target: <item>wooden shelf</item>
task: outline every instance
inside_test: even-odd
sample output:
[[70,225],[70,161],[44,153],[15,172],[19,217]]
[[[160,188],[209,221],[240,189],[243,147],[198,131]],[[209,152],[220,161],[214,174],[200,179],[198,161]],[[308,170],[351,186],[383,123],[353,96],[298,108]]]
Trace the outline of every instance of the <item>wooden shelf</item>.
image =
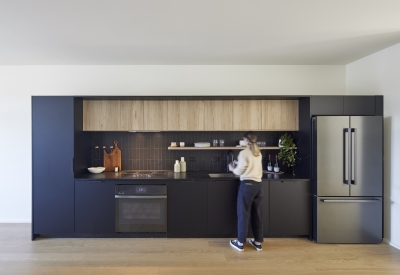
[[[169,150],[242,150],[246,148],[247,147],[232,147],[228,146],[206,147],[173,147],[169,146],[168,149]],[[281,148],[277,146],[268,146],[266,147],[259,147],[260,150],[278,150]],[[297,147],[293,148],[296,149],[297,149]]]

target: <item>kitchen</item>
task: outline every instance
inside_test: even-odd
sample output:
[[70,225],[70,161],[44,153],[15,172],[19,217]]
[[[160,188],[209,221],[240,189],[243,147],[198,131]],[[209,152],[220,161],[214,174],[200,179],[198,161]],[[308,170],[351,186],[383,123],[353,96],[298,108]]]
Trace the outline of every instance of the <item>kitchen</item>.
[[[11,173],[5,175],[4,182],[13,182],[14,184],[1,184],[2,194],[14,194],[14,188],[21,190],[18,195],[2,195],[2,222],[30,222],[30,173],[21,173],[21,169],[31,171],[30,157],[21,163],[21,156],[31,152],[30,143],[30,107],[32,95],[100,95],[107,96],[111,94],[123,96],[144,95],[162,96],[168,94],[176,96],[195,95],[242,95],[248,93],[255,95],[316,95],[320,94],[331,95],[367,95],[383,94],[385,102],[385,164],[395,167],[397,156],[397,146],[389,140],[395,140],[397,120],[397,110],[395,103],[399,96],[391,90],[397,85],[395,79],[389,75],[384,77],[379,73],[374,74],[377,68],[385,68],[390,72],[396,72],[398,68],[389,61],[397,56],[398,46],[383,51],[361,61],[345,65],[248,66],[236,66],[155,66],[151,67],[129,66],[43,66],[1,66],[1,75],[3,76],[2,91],[10,91],[9,95],[1,95],[5,106],[2,110],[2,129],[8,129],[17,140],[18,146],[3,148],[10,157],[12,162],[20,164],[10,167],[8,160],[2,167],[9,167]],[[397,212],[396,169],[385,169],[386,199],[385,238],[392,245],[398,243],[395,217]],[[9,137],[2,135],[3,144],[9,144]],[[16,104],[22,107],[17,111],[13,109]],[[20,175],[19,179],[15,181],[15,175]],[[382,87],[382,91],[373,87]],[[21,126],[16,129],[15,124]],[[376,82],[382,84],[377,86]]]
[[[229,160],[225,157],[228,150],[239,150],[240,131],[222,132],[212,128],[219,124],[227,125],[227,130],[244,130],[247,126],[260,131],[260,139],[265,140],[266,146],[262,147],[265,172],[267,157],[280,149],[277,145],[285,130],[292,130],[296,137],[297,147],[301,161],[292,173],[282,165],[283,174],[264,174],[263,190],[266,195],[263,205],[264,237],[295,236],[305,236],[309,239],[325,243],[381,243],[383,226],[365,226],[369,224],[382,224],[382,167],[378,157],[382,155],[382,130],[383,96],[318,96],[271,100],[267,97],[215,100],[211,97],[195,98],[188,100],[176,98],[134,98],[121,100],[117,98],[105,99],[70,97],[32,97],[33,165],[33,207],[32,240],[41,237],[77,237],[81,236],[126,237],[199,237],[234,237],[236,220],[235,207],[237,180],[231,179],[226,171]],[[332,212],[337,207],[342,207],[344,212],[365,211],[361,203],[375,195],[374,218],[356,220],[357,214],[342,227],[338,226],[335,231],[318,230],[330,224],[342,223],[342,218],[319,223],[326,215],[319,212],[326,207],[316,203],[311,207],[311,190],[317,190],[322,202],[335,202],[334,207],[324,211]],[[343,204],[348,194],[326,192],[328,182],[334,186],[341,182],[340,177],[351,178],[352,194],[360,196],[352,199],[350,204]],[[363,120],[345,127],[349,141],[341,140],[342,128],[331,134],[326,134],[333,125],[334,118],[349,119],[349,114],[353,121]],[[185,173],[172,172],[172,165],[182,157],[184,150],[189,163],[199,161],[200,165],[189,165]],[[151,105],[164,106],[167,125],[154,126],[159,120],[159,115],[149,116],[144,120],[145,114],[154,109]],[[232,119],[234,113],[244,114],[261,109],[260,116],[251,118],[254,125],[236,122]],[[224,146],[193,147],[199,137],[211,141],[217,134],[224,139]],[[336,137],[324,142],[321,134],[311,138],[310,117],[319,121],[329,120],[318,125],[324,135]],[[100,161],[107,168],[106,172],[92,176],[86,171],[89,166],[101,166]],[[225,105],[225,115],[209,124],[206,113],[217,113]],[[365,158],[377,157],[374,170],[363,168],[371,165],[356,165]],[[340,179],[327,176],[335,164],[344,169],[332,172]],[[344,155],[331,153],[340,150],[352,155],[340,165]],[[184,147],[169,146],[174,139],[186,142]],[[109,166],[109,154],[116,151],[117,162]],[[65,146],[54,156],[61,138],[71,147]],[[57,167],[57,174],[43,164],[50,162]],[[279,114],[280,123],[271,122],[272,114]],[[322,153],[327,146],[332,148],[327,158]],[[114,140],[111,152],[107,153],[107,139],[109,144]],[[342,201],[328,197],[343,195]],[[318,169],[316,165],[326,166],[331,163],[328,168]],[[375,121],[370,127],[365,126],[369,120]],[[227,209],[217,216],[218,208]],[[118,144],[117,138],[124,144],[125,149]],[[206,126],[215,131],[202,131]],[[181,220],[191,221],[182,226]],[[122,158],[121,147],[127,156]],[[311,219],[311,211],[318,213]],[[369,147],[377,148],[371,154]],[[165,129],[170,131],[165,133],[157,129]],[[361,237],[366,230],[369,236]],[[368,143],[358,148],[358,143]],[[145,214],[158,212],[157,216]],[[342,184],[351,186],[348,180]],[[350,205],[358,205],[353,211]],[[219,196],[212,200],[218,190]],[[217,180],[211,180],[213,176],[218,176]],[[356,193],[357,188],[365,191]],[[311,169],[316,174],[311,177]],[[218,221],[228,219],[228,223]],[[72,183],[75,179],[75,189]]]

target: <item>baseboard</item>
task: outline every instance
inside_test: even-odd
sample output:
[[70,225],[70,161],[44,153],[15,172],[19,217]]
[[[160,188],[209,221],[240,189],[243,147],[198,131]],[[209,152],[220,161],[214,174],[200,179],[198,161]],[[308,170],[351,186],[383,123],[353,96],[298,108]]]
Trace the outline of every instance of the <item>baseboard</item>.
[[384,238],[383,237],[383,242],[384,242],[390,245],[391,246],[395,247],[396,249],[400,250],[400,246],[391,242],[388,240]]

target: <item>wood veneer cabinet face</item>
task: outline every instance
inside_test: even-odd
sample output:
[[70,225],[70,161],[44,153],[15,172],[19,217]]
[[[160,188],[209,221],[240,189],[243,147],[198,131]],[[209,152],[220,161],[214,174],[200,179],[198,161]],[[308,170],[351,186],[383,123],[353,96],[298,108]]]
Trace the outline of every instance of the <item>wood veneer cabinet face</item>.
[[167,101],[157,100],[145,100],[144,103],[144,130],[167,130],[168,128],[168,103]]
[[121,110],[120,112],[121,116],[121,126],[119,130],[144,130],[144,104],[143,100],[125,100],[121,101]]
[[187,100],[168,100],[168,130],[179,130],[196,131],[200,131],[204,130],[204,101],[200,100],[195,100],[191,101]]
[[233,124],[232,114],[233,112],[233,100],[205,100],[204,103],[204,112],[205,116],[204,121],[204,130],[208,130],[212,131],[216,130],[227,131],[232,130]]
[[233,115],[232,113],[233,121],[233,130],[241,130],[245,131],[252,130],[262,130],[261,126],[262,114],[261,115],[262,101],[260,100],[233,100]]
[[298,100],[176,100],[83,100],[84,117],[83,126],[83,131],[127,131],[131,130],[186,131],[246,131],[251,130],[274,131],[298,131]]
[[285,130],[298,131],[298,100],[262,100],[262,130],[274,130],[276,131]]
[[105,131],[120,130],[121,126],[120,111],[120,100],[83,100],[83,131]]

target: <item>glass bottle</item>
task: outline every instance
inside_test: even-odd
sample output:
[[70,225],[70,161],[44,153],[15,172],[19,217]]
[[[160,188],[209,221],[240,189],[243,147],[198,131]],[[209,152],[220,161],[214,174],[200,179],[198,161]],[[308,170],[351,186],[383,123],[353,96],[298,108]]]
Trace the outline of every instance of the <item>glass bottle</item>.
[[276,158],[274,166],[274,172],[279,172],[278,156],[279,155],[276,155]]
[[268,157],[268,161],[267,168],[268,171],[272,171],[273,170],[272,165],[271,159],[271,155],[269,153]]

